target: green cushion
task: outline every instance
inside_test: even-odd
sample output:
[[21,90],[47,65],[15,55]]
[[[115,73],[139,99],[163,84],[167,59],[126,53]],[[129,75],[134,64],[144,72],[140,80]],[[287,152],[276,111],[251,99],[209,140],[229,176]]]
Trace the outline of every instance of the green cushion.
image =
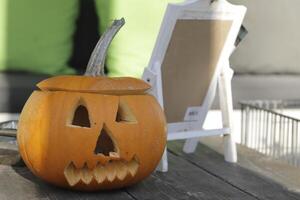
[[112,43],[109,49],[107,59],[107,65],[109,73],[109,76],[126,76],[141,77],[144,69],[147,65],[149,61],[164,14],[168,2],[182,2],[182,0],[131,0],[96,0],[98,13],[100,20],[100,32],[103,32],[111,23],[113,19],[124,17],[126,22],[125,26],[120,31]]
[[54,75],[54,74],[71,73],[74,71],[67,64],[72,53],[73,35],[79,7],[78,0],[0,0],[0,70],[19,70]]

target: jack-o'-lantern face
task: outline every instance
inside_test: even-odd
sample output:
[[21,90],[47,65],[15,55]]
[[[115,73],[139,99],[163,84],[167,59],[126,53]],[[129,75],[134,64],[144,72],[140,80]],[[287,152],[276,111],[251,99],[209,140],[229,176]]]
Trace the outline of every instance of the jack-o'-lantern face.
[[18,141],[20,153],[26,164],[34,174],[51,183],[64,187],[82,190],[93,190],[118,188],[130,185],[143,179],[153,171],[161,158],[166,142],[166,130],[164,114],[154,97],[145,93],[151,87],[141,80],[133,78],[110,78],[104,77],[104,62],[107,49],[113,37],[125,22],[122,18],[121,20],[115,20],[111,27],[102,36],[93,52],[87,67],[85,76],[58,76],[43,81],[37,85],[40,90],[33,93],[26,103],[21,114],[18,129]]
[[22,112],[19,123],[18,138],[21,155],[29,168],[38,176],[47,181],[60,186],[84,190],[108,189],[121,187],[132,184],[144,178],[154,170],[160,159],[163,152],[166,140],[165,120],[161,108],[153,97],[143,92],[150,87],[141,80],[130,78],[120,78],[116,79],[101,77],[67,76],[49,78],[37,85],[42,91],[35,91],[28,100]]

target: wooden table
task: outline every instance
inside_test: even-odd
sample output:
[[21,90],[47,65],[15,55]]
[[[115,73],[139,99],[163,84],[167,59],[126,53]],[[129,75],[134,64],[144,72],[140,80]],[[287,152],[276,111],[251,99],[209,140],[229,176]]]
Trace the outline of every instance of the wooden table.
[[124,189],[107,192],[85,193],[66,190],[55,187],[47,184],[37,178],[25,167],[13,167],[5,165],[0,165],[0,200],[35,200],[39,199],[48,200],[78,200],[76,199],[85,200],[140,200],[155,200],[184,199],[195,200],[197,199],[210,200],[226,199],[231,200],[255,200],[259,199],[274,200],[290,200],[300,199],[300,195],[289,191],[273,181],[247,170],[235,164],[231,164],[224,162],[223,157],[215,152],[200,144],[196,153],[187,155],[181,152],[182,143],[178,142],[171,142],[169,145],[169,172],[165,173],[156,172],[144,181],[134,186]]

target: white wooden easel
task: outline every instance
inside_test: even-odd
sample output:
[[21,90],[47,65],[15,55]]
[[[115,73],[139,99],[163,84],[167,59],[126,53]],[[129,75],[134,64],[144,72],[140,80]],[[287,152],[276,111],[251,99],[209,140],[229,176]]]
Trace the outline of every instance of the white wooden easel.
[[[222,135],[224,136],[224,156],[226,161],[231,162],[237,162],[236,146],[232,136],[233,123],[232,119],[233,109],[232,105],[231,82],[233,72],[230,68],[229,63],[229,57],[234,49],[234,43],[236,39],[246,11],[246,7],[233,5],[224,0],[188,0],[180,4],[169,4],[167,8],[150,62],[143,75],[143,79],[152,85],[152,89],[150,93],[155,96],[163,108],[168,108],[165,112],[171,112],[173,110],[168,107],[171,101],[179,101],[178,99],[170,97],[169,89],[164,91],[163,87],[169,87],[174,90],[169,83],[185,82],[175,77],[168,77],[168,74],[177,74],[171,69],[174,65],[175,70],[183,70],[176,64],[186,61],[190,61],[196,65],[188,64],[184,67],[195,67],[197,72],[198,62],[200,67],[205,67],[204,62],[195,59],[198,55],[195,49],[200,49],[202,53],[206,48],[213,53],[208,52],[209,57],[213,57],[213,61],[208,60],[206,63],[217,63],[214,65],[210,64],[208,72],[211,76],[207,84],[207,88],[203,90],[204,94],[201,98],[195,95],[197,97],[183,96],[189,100],[188,98],[199,99],[199,103],[195,108],[195,105],[186,105],[186,109],[185,113],[180,120],[168,119],[168,113],[167,113],[168,129],[168,140],[186,140],[183,150],[187,153],[194,152],[197,146],[199,137]],[[219,89],[220,105],[222,114],[223,128],[210,130],[203,130],[203,124],[207,115],[215,96],[217,85]],[[208,39],[212,37],[216,41],[220,40],[223,45],[217,50],[212,49],[219,43],[209,42],[207,47],[201,45],[207,44],[207,39],[202,31],[206,27],[211,28],[213,37],[207,33]],[[168,171],[167,151],[165,150],[158,170],[164,171]],[[190,45],[185,47],[181,54],[177,55],[175,50],[170,47],[176,46],[177,50],[184,46],[179,42],[186,39]],[[189,53],[195,54],[194,59],[185,60],[184,55],[189,56]],[[195,45],[185,36],[194,37]],[[198,34],[189,34],[186,29],[193,31]],[[201,79],[194,84],[202,84]],[[175,114],[182,113],[181,109]],[[186,93],[187,92],[178,90],[178,92]],[[223,28],[223,25],[230,28]],[[180,59],[177,62],[172,60]],[[164,82],[167,78],[169,82]],[[174,110],[178,109],[175,105]],[[179,40],[175,37],[181,38]],[[188,79],[191,77],[184,77]],[[197,93],[197,91],[192,92]]]

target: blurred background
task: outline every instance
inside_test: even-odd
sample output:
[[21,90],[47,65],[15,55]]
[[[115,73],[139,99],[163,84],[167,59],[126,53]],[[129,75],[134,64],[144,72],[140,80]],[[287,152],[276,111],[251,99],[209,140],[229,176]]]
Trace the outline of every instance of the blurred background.
[[[42,0],[0,0],[0,113],[19,113],[26,100],[34,88],[36,83],[47,77],[62,74],[82,74],[88,61],[90,54],[101,34],[114,18],[125,17],[126,23],[113,42],[109,50],[106,64],[108,75],[113,76],[129,76],[140,77],[149,60],[167,3],[171,2],[176,3],[183,0],[155,0],[150,2],[146,1],[130,0],[125,1],[119,0],[54,0],[50,1]],[[230,0],[231,3],[244,5],[249,9],[243,24],[249,32],[233,54],[231,58],[231,65],[235,72],[233,83],[234,106],[238,108],[238,102],[242,100],[261,99],[299,99],[299,94],[295,92],[300,84],[298,76],[300,72],[299,62],[300,50],[299,26],[298,25],[300,2],[296,0],[283,1],[279,0],[272,0],[272,7],[269,0]]]

